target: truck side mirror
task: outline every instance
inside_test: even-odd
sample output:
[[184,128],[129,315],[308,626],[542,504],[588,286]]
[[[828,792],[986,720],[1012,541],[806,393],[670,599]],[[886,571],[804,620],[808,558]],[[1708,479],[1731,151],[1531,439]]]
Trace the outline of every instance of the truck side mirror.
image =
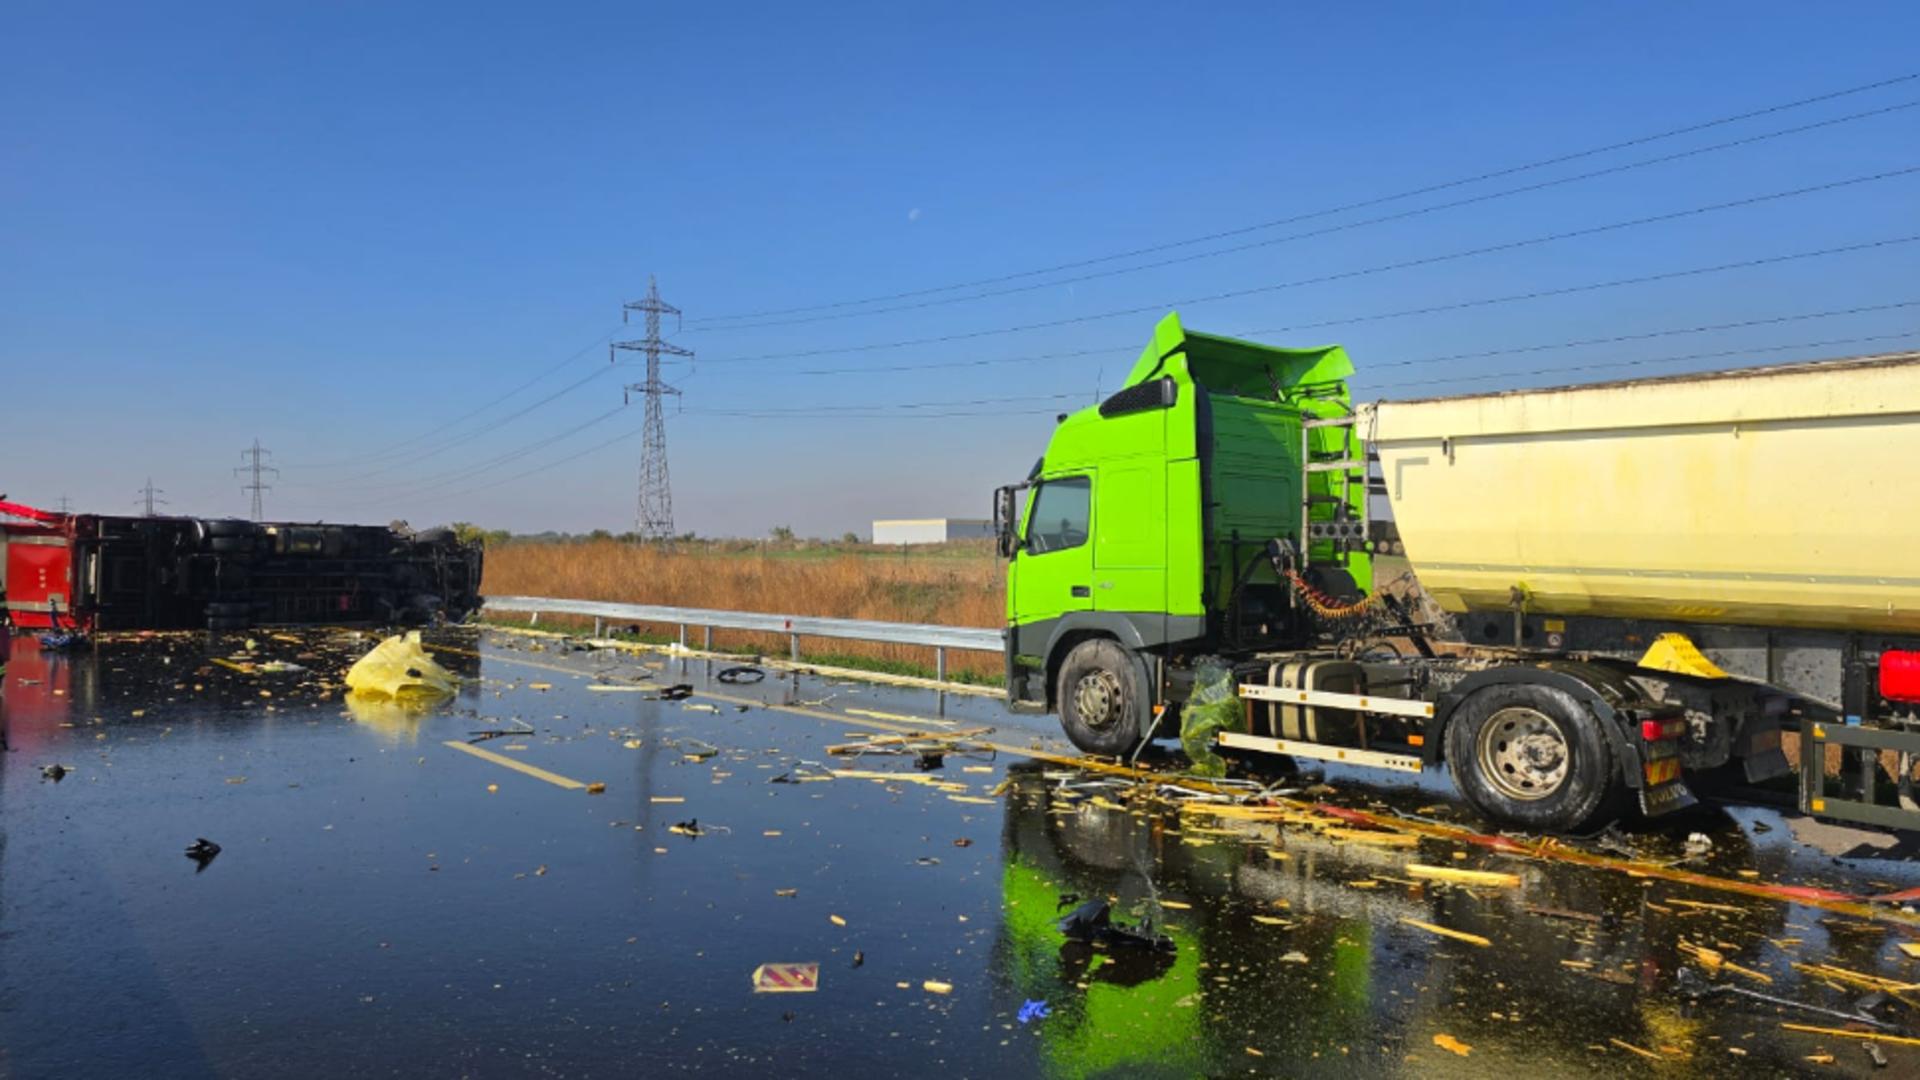
[[994,499],[993,518],[998,554],[1002,559],[1011,559],[1019,549],[1021,544],[1017,531],[1016,494],[1028,485],[1009,485],[996,489]]

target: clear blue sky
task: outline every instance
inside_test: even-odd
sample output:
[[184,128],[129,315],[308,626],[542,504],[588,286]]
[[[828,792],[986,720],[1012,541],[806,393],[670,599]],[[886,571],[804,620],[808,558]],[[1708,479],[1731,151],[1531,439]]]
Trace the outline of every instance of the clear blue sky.
[[[15,4],[0,26],[0,387],[8,433],[0,489],[33,502],[126,512],[149,474],[178,513],[245,513],[233,467],[256,434],[281,466],[269,516],[475,521],[516,530],[631,528],[639,441],[633,437],[558,468],[518,475],[639,427],[640,403],[608,418],[637,370],[609,371],[604,341],[652,273],[691,321],[668,337],[698,353],[669,432],[678,525],[707,534],[863,532],[874,516],[983,516],[992,486],[1019,478],[1043,446],[1053,413],[1116,387],[1155,319],[1146,312],[936,344],[742,361],[1049,322],[1373,267],[1920,165],[1919,108],[1405,219],[1068,284],[1087,270],[1019,279],[1017,294],[782,326],[727,330],[691,318],[853,300],[1016,273],[1312,212],[1919,71],[1920,8],[1912,4],[1220,4],[910,5],[496,4]],[[1345,343],[1368,396],[1436,393],[1913,347],[1920,307],[1577,348],[1407,364],[1436,357],[1920,299],[1920,243],[1521,302],[1259,335],[1282,344]],[[1906,175],[1668,222],[1181,307],[1189,326],[1245,333],[1920,234],[1920,176]],[[1544,169],[1161,254],[1180,257],[1604,168],[1920,99],[1913,81]],[[1092,349],[1092,355],[822,376],[808,371],[994,360]],[[1553,374],[1547,368],[1711,353],[1728,355]]]

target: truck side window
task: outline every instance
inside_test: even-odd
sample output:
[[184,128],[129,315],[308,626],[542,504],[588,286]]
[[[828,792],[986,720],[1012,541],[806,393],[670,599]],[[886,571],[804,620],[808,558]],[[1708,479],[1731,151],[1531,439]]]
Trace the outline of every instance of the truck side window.
[[1067,477],[1043,482],[1036,493],[1029,516],[1026,533],[1026,550],[1033,556],[1080,546],[1089,539],[1091,485],[1089,477]]

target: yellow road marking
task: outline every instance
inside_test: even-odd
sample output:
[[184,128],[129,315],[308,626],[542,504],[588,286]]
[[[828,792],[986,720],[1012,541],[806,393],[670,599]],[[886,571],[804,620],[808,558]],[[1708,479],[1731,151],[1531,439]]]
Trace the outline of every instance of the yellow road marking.
[[456,740],[447,740],[443,745],[569,790],[584,789],[586,784],[529,764]]

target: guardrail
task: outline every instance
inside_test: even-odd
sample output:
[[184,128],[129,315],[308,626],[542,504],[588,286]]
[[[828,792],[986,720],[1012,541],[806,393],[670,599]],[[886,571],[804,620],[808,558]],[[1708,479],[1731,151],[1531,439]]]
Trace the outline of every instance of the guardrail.
[[703,628],[703,647],[710,649],[715,628],[788,634],[791,658],[798,661],[800,637],[822,637],[930,647],[935,650],[936,678],[945,681],[947,649],[956,649],[1000,653],[1004,647],[1003,631],[931,624],[916,624],[606,602],[574,599],[516,596],[491,596],[484,598],[484,610],[490,613],[512,612],[527,613],[535,626],[541,613],[592,617],[595,621],[595,636],[603,636],[607,622],[678,625],[680,646],[687,647],[689,627]]

